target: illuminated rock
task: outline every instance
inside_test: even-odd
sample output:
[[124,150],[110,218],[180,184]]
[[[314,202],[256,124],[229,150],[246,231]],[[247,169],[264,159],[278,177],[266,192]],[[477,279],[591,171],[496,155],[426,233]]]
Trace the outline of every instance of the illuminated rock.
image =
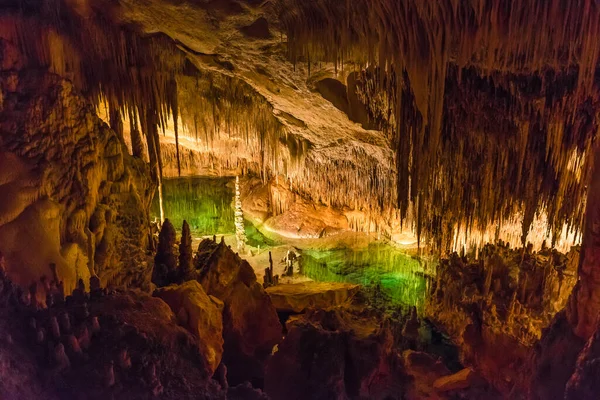
[[234,253],[224,242],[218,244],[210,240],[204,240],[199,246],[196,260],[199,271],[199,280],[207,294],[214,296],[224,303],[223,318],[223,328],[224,348],[223,361],[227,367],[229,384],[235,385],[245,380],[261,382],[265,364],[271,354],[273,347],[282,340],[282,329],[278,316],[269,296],[258,282],[251,266]]
[[352,299],[355,294],[360,290],[360,285],[345,283],[323,282],[305,282],[293,284],[281,284],[267,288],[266,291],[269,295],[277,311],[284,312],[292,312],[299,313],[305,311],[310,308],[324,309],[330,307],[342,305]]
[[212,375],[221,361],[223,350],[223,323],[222,319],[223,303],[213,297],[207,295],[198,281],[189,281],[179,285],[172,285],[158,289],[154,294],[166,302],[177,317],[178,322],[196,336],[202,353],[205,357],[210,366]]

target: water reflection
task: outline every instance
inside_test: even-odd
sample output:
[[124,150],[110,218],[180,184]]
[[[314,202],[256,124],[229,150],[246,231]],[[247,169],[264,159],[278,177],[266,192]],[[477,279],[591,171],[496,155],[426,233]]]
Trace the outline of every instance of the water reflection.
[[[234,212],[232,204],[234,194],[233,189],[233,180],[229,178],[214,178],[182,178],[164,179],[163,184],[163,201],[165,217],[169,219],[178,230],[182,227],[183,219],[187,220],[193,234],[197,236],[203,236],[217,234],[231,234],[235,232],[234,221]],[[158,219],[159,213],[158,196],[155,196],[151,211],[151,216]]]
[[312,279],[319,281],[342,282],[356,283],[368,287],[377,289],[380,293],[381,297],[393,305],[410,305],[422,308],[427,290],[427,281],[423,274],[423,267],[420,261],[389,245],[382,243],[371,243],[368,247],[363,249],[341,248],[330,250],[307,250],[303,251],[301,260],[302,272]]
[[[423,274],[423,264],[400,250],[381,242],[373,242],[364,248],[342,247],[327,250],[307,248],[302,248],[300,261],[303,274],[316,281],[345,282],[361,284],[385,302],[392,306],[417,306],[420,311],[424,303],[427,287],[427,281]],[[165,179],[163,188],[165,216],[171,220],[178,231],[184,219],[188,221],[194,236],[209,236],[235,233],[233,207],[234,187],[232,178],[193,177]],[[251,223],[246,222],[247,246],[260,249],[264,251],[284,243],[277,243],[264,237]],[[152,217],[158,217],[159,212],[157,195],[152,210]]]

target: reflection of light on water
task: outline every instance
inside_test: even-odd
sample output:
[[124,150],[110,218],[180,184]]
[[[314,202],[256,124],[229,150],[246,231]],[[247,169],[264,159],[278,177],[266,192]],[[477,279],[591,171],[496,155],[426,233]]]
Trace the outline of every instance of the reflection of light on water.
[[415,306],[419,308],[423,305],[427,291],[427,281],[424,275],[423,264],[395,248],[384,244],[373,244],[365,249],[342,248],[330,250],[303,250],[301,261],[303,273],[315,281],[336,282],[343,282],[361,284],[370,290],[378,288],[383,296],[394,306]]
[[[176,229],[180,229],[185,218],[188,223],[194,235],[198,236],[227,234],[235,232],[234,223],[234,211],[232,207],[233,189],[227,185],[231,178],[177,178],[175,179],[164,179],[163,184],[165,217],[170,219]],[[158,216],[158,209],[157,198],[155,195],[151,216]]]
[[[396,247],[377,242],[365,248],[355,249],[347,247],[325,250],[309,249],[302,252],[301,262],[304,274],[315,281],[356,283],[372,289],[378,286],[385,299],[393,305],[408,305],[422,307],[427,289],[427,281],[424,277],[423,272],[432,273],[430,267],[407,255]],[[178,230],[183,220],[187,220],[197,241],[205,237],[218,236],[235,233],[233,203],[234,191],[232,185],[226,186],[230,179],[201,178],[182,178],[164,180],[164,205],[166,215]],[[245,231],[248,246],[264,251],[277,244],[266,238],[251,224],[246,224]],[[415,236],[405,233],[396,237],[396,243],[409,246],[416,242]],[[158,208],[156,203],[153,208],[153,215],[158,215]]]

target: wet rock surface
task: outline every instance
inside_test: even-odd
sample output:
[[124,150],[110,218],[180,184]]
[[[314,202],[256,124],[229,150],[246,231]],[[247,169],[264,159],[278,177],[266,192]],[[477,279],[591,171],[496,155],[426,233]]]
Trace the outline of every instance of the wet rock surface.
[[311,282],[306,282],[291,284],[281,284],[267,288],[266,291],[269,295],[271,300],[278,312],[294,312],[299,313],[305,311],[310,308],[326,308],[341,305],[351,300],[356,293],[360,290],[360,285],[343,283],[325,282]]

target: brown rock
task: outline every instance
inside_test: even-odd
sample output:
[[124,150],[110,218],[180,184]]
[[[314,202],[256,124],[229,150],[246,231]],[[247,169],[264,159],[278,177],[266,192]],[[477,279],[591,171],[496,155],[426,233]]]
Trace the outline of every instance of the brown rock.
[[565,400],[590,400],[597,399],[600,392],[600,324],[597,324],[596,332],[590,338],[581,352],[578,358],[575,370],[566,385]]
[[265,378],[265,391],[273,399],[301,399],[312,398],[329,399],[402,397],[401,389],[404,378],[401,361],[393,350],[393,337],[387,324],[381,325],[376,318],[359,316],[339,309],[310,311],[306,314],[292,319],[287,323],[288,333],[268,363]]
[[303,282],[294,284],[283,284],[267,288],[266,291],[269,295],[274,305],[278,311],[294,312],[299,313],[311,308],[324,308],[341,305],[353,297],[360,290],[360,285],[344,283],[326,282]]
[[451,391],[465,389],[469,388],[474,382],[476,378],[475,371],[470,368],[465,368],[457,373],[439,378],[433,383],[433,387],[439,392]]
[[154,294],[168,304],[172,311],[176,314],[180,324],[181,324],[198,338],[201,350],[211,367],[211,375],[215,371],[221,361],[223,350],[223,337],[222,339],[223,328],[222,315],[223,303],[218,300],[216,302],[207,295],[198,281],[189,281],[179,285],[173,285],[159,289]]
[[207,293],[216,297],[224,302],[223,325],[224,348],[223,361],[228,367],[229,384],[235,385],[247,380],[258,382],[262,379],[264,366],[272,351],[273,347],[282,340],[282,327],[270,298],[258,282],[251,266],[234,253],[223,243],[217,244],[210,240],[204,240],[199,246],[196,264],[200,270],[199,280]]

